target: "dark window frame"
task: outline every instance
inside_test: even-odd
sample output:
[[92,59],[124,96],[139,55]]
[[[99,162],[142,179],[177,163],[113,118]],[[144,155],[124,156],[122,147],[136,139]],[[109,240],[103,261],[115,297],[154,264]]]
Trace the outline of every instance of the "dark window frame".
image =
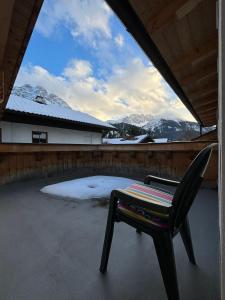
[[[35,144],[47,144],[48,142],[48,132],[44,131],[32,131],[32,143]],[[46,139],[45,140],[40,138],[41,134],[45,134],[46,135]],[[37,135],[39,135],[39,140],[38,138],[34,138],[35,133]]]

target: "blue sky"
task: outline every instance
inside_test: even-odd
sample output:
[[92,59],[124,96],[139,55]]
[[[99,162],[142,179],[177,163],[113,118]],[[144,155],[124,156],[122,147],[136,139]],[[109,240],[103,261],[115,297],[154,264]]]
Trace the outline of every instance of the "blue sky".
[[103,0],[45,0],[16,81],[17,87],[27,83],[35,86],[40,85],[67,101],[71,107],[91,114],[104,120],[120,117],[135,113],[143,113],[158,117],[168,117],[192,120],[191,116],[184,106],[168,86],[120,21]]

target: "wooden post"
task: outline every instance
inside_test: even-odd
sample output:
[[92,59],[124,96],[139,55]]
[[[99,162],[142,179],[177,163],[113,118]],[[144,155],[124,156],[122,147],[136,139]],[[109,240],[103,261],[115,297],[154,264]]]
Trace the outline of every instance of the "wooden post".
[[203,127],[204,126],[200,125],[200,137],[202,135],[202,131]]
[[218,4],[219,8],[218,27],[219,31],[218,40],[219,49],[218,62],[218,73],[219,77],[218,94],[219,94],[218,105],[219,118],[218,123],[219,159],[219,216],[220,238],[220,271],[221,279],[220,277],[221,291],[221,300],[225,300],[225,112],[225,50],[225,0],[219,0]]
[[4,91],[4,71],[1,71],[0,69],[0,104],[1,104],[3,103],[5,98]]

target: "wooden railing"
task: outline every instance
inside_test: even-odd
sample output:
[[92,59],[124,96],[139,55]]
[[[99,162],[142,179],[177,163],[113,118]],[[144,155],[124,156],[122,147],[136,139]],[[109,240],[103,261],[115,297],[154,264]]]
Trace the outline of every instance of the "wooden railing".
[[[64,174],[68,171],[77,176],[100,174],[123,176],[142,179],[146,175],[150,173],[169,178],[180,179],[188,166],[197,153],[209,143],[207,142],[175,142],[173,143],[160,144],[112,145],[72,145],[44,144],[40,145],[28,144],[0,144],[0,184],[2,184],[28,178],[50,176],[56,174]],[[205,183],[210,184],[210,186],[216,186],[217,178],[217,151],[214,151],[206,177]]]

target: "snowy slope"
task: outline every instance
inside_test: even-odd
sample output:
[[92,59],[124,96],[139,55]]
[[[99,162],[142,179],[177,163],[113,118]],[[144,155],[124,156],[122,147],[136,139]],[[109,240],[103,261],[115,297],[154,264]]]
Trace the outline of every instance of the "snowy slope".
[[153,117],[152,115],[148,114],[132,114],[128,116],[115,120],[111,120],[107,121],[111,124],[122,123],[124,123],[140,127],[144,127]]
[[38,96],[39,96],[43,97],[47,105],[48,104],[57,104],[64,107],[69,108],[71,107],[62,99],[56,95],[52,93],[48,93],[48,91],[44,88],[41,86],[32,86],[29,84],[25,84],[25,85],[18,87],[20,86],[15,86],[12,91],[12,95],[15,95],[26,99],[32,101]]
[[34,101],[31,101],[27,99],[19,97],[20,96],[11,95],[7,104],[6,108],[10,110],[22,112],[39,115],[52,117],[77,122],[79,122],[101,126],[109,128],[113,128],[113,126],[94,117],[86,113],[81,112],[70,109],[57,104],[40,104]]
[[129,140],[125,140],[122,138],[104,138],[103,141],[104,144],[137,144],[139,143],[149,135],[146,134],[144,135],[136,136],[135,139]]

